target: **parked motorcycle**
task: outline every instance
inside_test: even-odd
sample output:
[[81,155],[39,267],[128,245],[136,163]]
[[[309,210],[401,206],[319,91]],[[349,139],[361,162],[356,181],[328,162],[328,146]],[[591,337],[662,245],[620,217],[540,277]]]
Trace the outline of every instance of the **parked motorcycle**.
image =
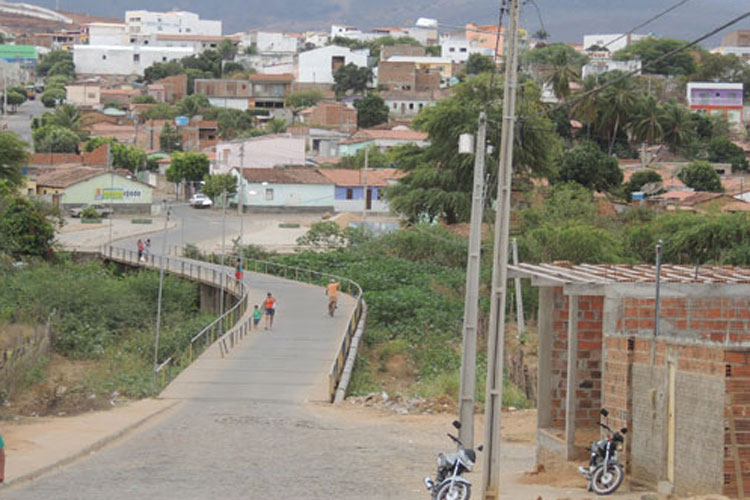
[[[587,489],[599,495],[608,495],[617,490],[624,478],[624,468],[619,462],[619,452],[623,449],[624,435],[628,432],[625,427],[616,432],[606,424],[598,423],[607,433],[607,439],[592,442],[591,447],[587,448],[591,453],[588,467],[581,466],[577,469],[588,481]],[[600,414],[606,418],[610,415],[606,409],[601,409]]]
[[[438,466],[436,477],[434,481],[428,477],[423,480],[433,500],[469,500],[471,495],[471,483],[462,476],[466,472],[471,472],[476,462],[476,453],[473,449],[464,447],[463,443],[456,437],[448,433],[448,437],[458,446],[456,453],[439,453],[437,462]],[[462,424],[458,421],[454,421],[453,425],[456,429],[460,429]],[[476,450],[482,451],[483,447],[479,445]]]

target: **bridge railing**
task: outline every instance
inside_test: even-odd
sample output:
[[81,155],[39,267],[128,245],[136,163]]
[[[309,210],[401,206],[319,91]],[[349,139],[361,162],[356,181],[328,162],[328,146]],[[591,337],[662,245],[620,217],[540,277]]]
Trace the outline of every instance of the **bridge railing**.
[[365,305],[363,297],[363,291],[360,285],[351,279],[328,273],[257,259],[245,259],[245,268],[254,272],[278,276],[321,286],[327,285],[330,279],[334,279],[341,284],[341,291],[353,297],[357,303],[349,316],[345,332],[335,359],[329,371],[329,396],[331,403],[335,400],[337,391],[345,393],[347,387],[339,387],[340,383],[348,385],[349,378],[342,380],[348,357],[352,362],[356,356],[356,349],[350,356],[350,350],[362,316]]
[[224,290],[237,298],[237,302],[190,339],[186,352],[174,353],[155,367],[155,375],[160,379],[162,388],[178,373],[177,365],[180,360],[189,363],[217,340],[222,358],[242,338],[250,332],[250,316],[248,306],[248,288],[242,281],[238,280],[228,272],[229,268],[214,264],[177,257],[148,254],[143,255],[143,259],[139,261],[137,252],[127,249],[109,246],[104,246],[99,250],[103,257],[109,260],[135,266],[145,267],[158,270],[163,263],[165,272],[180,275]]

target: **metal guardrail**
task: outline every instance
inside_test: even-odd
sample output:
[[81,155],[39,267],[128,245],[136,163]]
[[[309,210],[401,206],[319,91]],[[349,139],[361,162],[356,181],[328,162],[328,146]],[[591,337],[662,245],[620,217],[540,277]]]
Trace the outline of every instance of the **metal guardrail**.
[[240,280],[236,280],[234,276],[228,272],[229,268],[225,266],[223,273],[220,265],[172,256],[144,255],[144,260],[140,262],[136,251],[109,246],[103,246],[100,250],[101,255],[108,260],[158,270],[163,262],[165,271],[220,288],[223,286],[224,290],[238,298],[237,303],[191,338],[186,353],[175,353],[162,362],[155,368],[155,372],[160,379],[162,389],[175,373],[172,369],[181,356],[185,356],[188,363],[217,340],[222,358],[242,338],[249,333],[251,316],[248,306],[248,287]]

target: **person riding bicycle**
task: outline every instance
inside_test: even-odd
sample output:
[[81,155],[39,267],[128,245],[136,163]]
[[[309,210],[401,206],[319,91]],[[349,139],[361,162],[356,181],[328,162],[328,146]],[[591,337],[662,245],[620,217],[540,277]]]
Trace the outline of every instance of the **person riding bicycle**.
[[330,300],[328,305],[329,309],[329,314],[333,317],[333,312],[337,306],[338,295],[339,283],[335,279],[331,278],[328,285],[326,289],[326,294]]

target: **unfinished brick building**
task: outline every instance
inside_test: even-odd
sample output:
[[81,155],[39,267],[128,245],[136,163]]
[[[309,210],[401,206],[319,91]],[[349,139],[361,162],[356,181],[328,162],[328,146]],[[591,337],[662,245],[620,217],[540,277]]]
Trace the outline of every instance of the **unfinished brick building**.
[[588,456],[583,448],[598,436],[598,409],[605,406],[610,412],[610,425],[629,428],[623,460],[631,481],[647,485],[672,487],[677,494],[721,494],[742,499],[750,489],[750,268],[662,266],[659,300],[657,305],[654,266],[530,265],[512,266],[511,274],[529,278],[539,289],[539,358],[537,460],[549,469],[563,460],[583,460]]

